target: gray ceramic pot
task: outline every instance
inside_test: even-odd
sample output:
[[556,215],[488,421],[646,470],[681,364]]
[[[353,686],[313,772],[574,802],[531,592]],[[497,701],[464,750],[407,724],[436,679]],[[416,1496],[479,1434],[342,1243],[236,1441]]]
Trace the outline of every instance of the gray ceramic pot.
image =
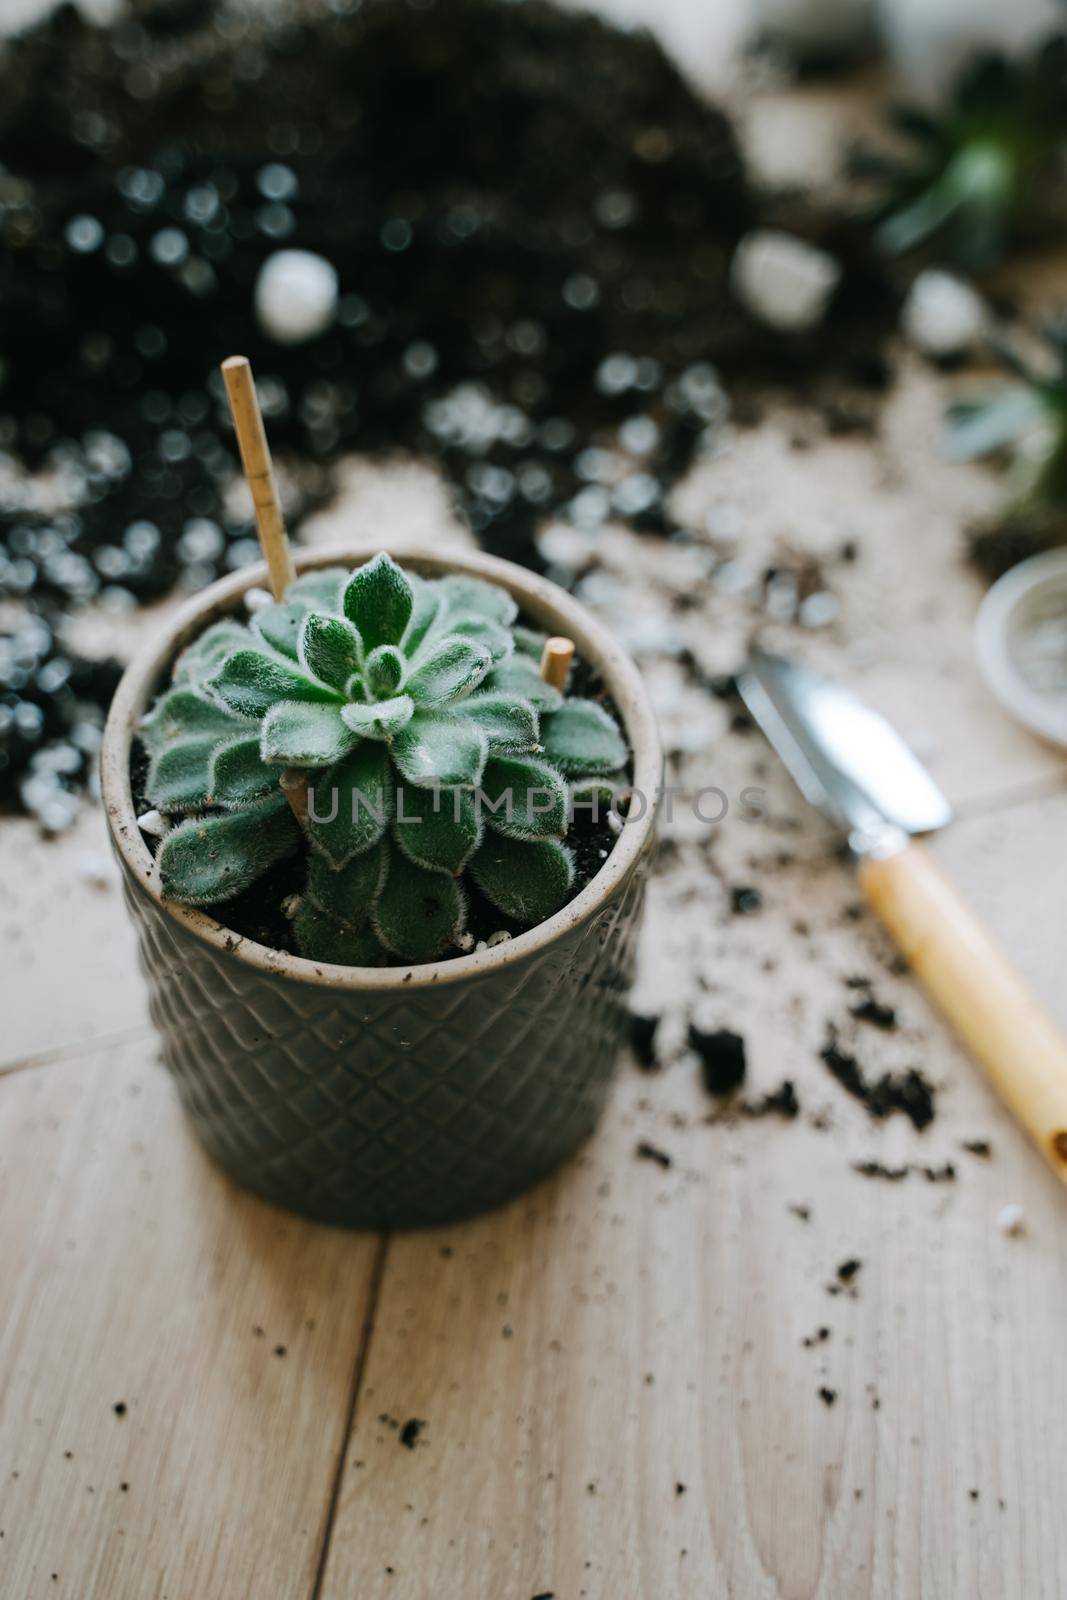
[[[647,694],[631,660],[583,608],[558,588],[505,561],[399,545],[397,558],[428,575],[458,569],[507,587],[537,624],[574,638],[579,654],[598,668],[621,714],[634,755],[636,789],[644,796],[597,877],[566,907],[538,927],[488,951],[411,967],[372,969],[314,963],[243,939],[199,911],[162,900],[151,856],[135,822],[129,771],[131,743],[138,719],[165,680],[176,652],[210,622],[239,606],[246,588],[266,581],[261,567],[216,583],[178,613],[171,625],[126,671],[109,714],[102,755],[104,798],[166,1063],[199,1139],[235,1179],[271,1200],[321,1220],[358,1227],[397,1228],[444,1223],[501,1203],[552,1171],[592,1132],[603,1106],[619,1047],[661,775],[661,751]],[[353,544],[298,554],[298,568],[357,563],[377,547]]]

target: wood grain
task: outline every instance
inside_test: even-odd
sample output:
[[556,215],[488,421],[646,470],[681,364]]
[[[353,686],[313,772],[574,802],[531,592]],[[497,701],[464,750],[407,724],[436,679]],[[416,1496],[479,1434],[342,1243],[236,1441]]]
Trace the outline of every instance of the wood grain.
[[34,1068],[0,1080],[0,1259],[5,1263],[0,1345],[0,1593],[23,1600],[37,1594],[79,1600],[233,1600],[244,1595],[299,1600],[310,1593],[344,1430],[378,1245],[375,1241],[305,1224],[242,1194],[207,1161],[186,1131],[165,1075],[143,1046],[74,1062]]
[[[754,1095],[793,1077],[806,1115],[789,1125],[772,1118],[707,1124],[708,1101],[685,1054],[658,1078],[627,1072],[607,1124],[581,1161],[524,1202],[464,1229],[393,1240],[322,1589],[323,1600],[542,1595],[817,1600],[961,1595],[1052,1600],[1067,1588],[1067,1549],[1058,1508],[1067,1453],[1057,1421],[1067,1400],[1061,1333],[1067,1317],[1067,1222],[1062,1191],[908,980],[880,968],[888,950],[873,922],[845,914],[856,885],[838,863],[784,870],[754,942],[775,957],[773,974],[738,955],[737,923],[722,926],[714,1020],[745,1033]],[[1067,1004],[1058,982],[1062,959],[1040,935],[1061,904],[1042,842],[1067,830],[1067,798],[959,823],[943,853],[982,909],[1062,1018]],[[832,1016],[869,1073],[918,1063],[939,1084],[937,1120],[921,1135],[898,1116],[879,1126],[828,1077],[816,1054]],[[686,982],[683,952],[672,947],[673,897],[694,889],[690,860],[657,885],[644,966]],[[859,970],[901,1011],[901,1029],[890,1035],[848,1020],[844,975]],[[1029,1233],[1006,1239],[994,1223],[1006,1200],[1023,1201]],[[895,1183],[861,1176],[851,1166],[863,1158],[915,1167]],[[672,1157],[669,1170],[634,1154],[640,1138]],[[962,1152],[963,1139],[990,1139],[990,1161]],[[924,1177],[948,1160],[957,1170],[953,1184]],[[412,1418],[424,1422],[410,1450],[398,1431]],[[800,906],[812,927],[807,939],[789,931]],[[850,1257],[863,1264],[845,1286],[836,1269]],[[999,872],[987,871],[995,840]]]

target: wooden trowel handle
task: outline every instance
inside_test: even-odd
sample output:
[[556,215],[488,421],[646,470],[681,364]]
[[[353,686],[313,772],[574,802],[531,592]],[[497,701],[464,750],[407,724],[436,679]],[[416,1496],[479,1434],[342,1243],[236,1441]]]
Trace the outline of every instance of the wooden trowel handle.
[[863,892],[918,978],[1063,1182],[1067,1182],[1067,1040],[971,909],[966,905],[925,848],[909,841],[902,849],[879,859],[871,855],[860,860],[859,879]]

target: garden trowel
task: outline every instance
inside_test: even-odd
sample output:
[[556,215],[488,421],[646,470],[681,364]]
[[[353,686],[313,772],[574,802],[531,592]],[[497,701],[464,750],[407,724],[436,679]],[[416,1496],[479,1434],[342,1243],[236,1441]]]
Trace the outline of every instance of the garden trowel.
[[806,798],[842,830],[857,861],[860,888],[918,978],[1062,1180],[1067,1182],[1067,1040],[1010,962],[925,849],[910,837],[942,827],[952,819],[951,806],[893,727],[848,690],[808,668],[754,647],[738,685],[742,698]]

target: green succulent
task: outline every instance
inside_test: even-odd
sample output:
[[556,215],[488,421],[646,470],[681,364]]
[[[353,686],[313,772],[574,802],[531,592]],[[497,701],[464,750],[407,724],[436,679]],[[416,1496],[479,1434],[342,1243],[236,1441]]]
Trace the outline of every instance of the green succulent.
[[900,106],[892,114],[896,130],[910,142],[911,151],[898,157],[867,150],[853,160],[854,171],[878,181],[882,194],[876,209],[876,242],[888,255],[900,255],[935,242],[940,256],[970,271],[995,266],[1013,240],[1041,233],[1063,212],[1064,141],[1067,137],[1067,40],[1057,35],[1019,65],[994,54],[980,57],[961,75],[945,108],[937,114]]
[[1067,530],[1067,316],[1047,322],[1042,330],[1050,358],[1040,367],[1001,342],[994,342],[994,350],[1016,379],[974,400],[958,401],[949,408],[943,447],[946,455],[955,460],[972,460],[1003,453],[1009,458],[1007,507],[996,529],[976,542],[976,554],[983,565],[1004,566],[1039,548],[1061,543]]
[[[542,680],[537,664],[544,637],[516,623],[516,602],[501,588],[458,573],[431,581],[405,571],[383,552],[357,570],[323,569],[296,579],[283,600],[259,611],[247,626],[229,619],[213,624],[177,658],[171,684],[141,723],[140,736],[148,756],[147,801],[167,817],[184,819],[166,835],[158,854],[164,895],[189,905],[214,905],[243,892],[278,860],[304,850],[308,877],[294,925],[299,952],[313,959],[369,966],[391,958],[426,961],[447,952],[465,930],[468,878],[505,915],[526,926],[541,921],[566,902],[575,866],[565,841],[576,791],[621,786],[629,753],[614,718],[596,701],[566,697]],[[295,777],[307,779],[307,813],[289,803]]]

